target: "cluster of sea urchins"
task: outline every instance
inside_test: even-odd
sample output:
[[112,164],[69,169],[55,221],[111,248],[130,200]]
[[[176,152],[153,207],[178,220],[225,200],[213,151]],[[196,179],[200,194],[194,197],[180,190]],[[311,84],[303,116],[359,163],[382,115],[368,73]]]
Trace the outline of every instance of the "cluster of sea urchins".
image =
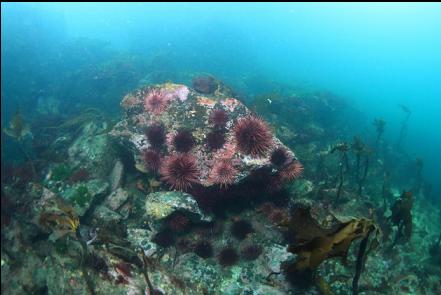
[[[166,141],[166,135],[164,126],[157,122],[150,125],[146,130],[146,136],[150,144],[150,148],[144,150],[142,155],[146,167],[153,172],[160,172],[163,181],[167,183],[172,189],[186,191],[199,182],[200,172],[197,167],[196,158],[189,154],[196,142],[191,132],[185,129],[181,129],[172,137],[172,144],[176,153],[164,158],[161,154],[162,147]],[[239,119],[235,124],[232,131],[237,150],[242,153],[254,157],[261,157],[266,155],[273,145],[272,133],[268,125],[260,118],[252,115],[248,115]],[[303,172],[303,166],[289,154],[285,148],[280,147],[271,152],[270,161],[279,170],[277,177],[272,177],[280,182],[296,178]],[[208,148],[213,151],[223,147],[226,140],[225,136],[228,113],[221,107],[217,107],[210,113],[209,120],[212,130],[207,134],[206,141]],[[234,183],[239,172],[231,159],[216,159],[208,175],[208,182],[225,187]],[[154,114],[158,114],[164,111],[168,103],[167,97],[158,88],[149,91],[145,97],[145,109]]]

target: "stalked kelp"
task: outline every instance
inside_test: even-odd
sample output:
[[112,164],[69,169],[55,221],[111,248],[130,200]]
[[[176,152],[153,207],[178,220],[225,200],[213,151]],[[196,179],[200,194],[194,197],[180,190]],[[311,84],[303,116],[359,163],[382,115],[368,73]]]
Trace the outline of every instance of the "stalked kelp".
[[24,140],[26,137],[31,135],[30,126],[24,119],[19,111],[17,111],[9,123],[8,127],[3,129],[3,132],[16,140],[18,147],[30,165],[34,180],[38,179],[37,178],[37,173],[33,161],[30,156],[25,145]]
[[355,176],[357,183],[358,187],[357,192],[360,197],[362,192],[363,185],[367,177],[370,163],[372,154],[373,153],[372,149],[362,142],[361,138],[355,136],[353,142],[351,145],[351,149],[354,153],[356,158],[355,167]]
[[404,191],[399,199],[395,201],[395,202],[391,208],[392,214],[390,218],[391,221],[394,226],[397,226],[397,230],[396,234],[392,247],[401,240],[406,242],[410,240],[412,233],[412,217],[413,197],[413,193]]
[[344,180],[345,171],[347,172],[349,169],[348,152],[350,149],[349,145],[346,143],[339,143],[332,148],[330,152],[331,154],[335,152],[336,151],[338,151],[340,156],[339,169],[338,180],[337,189],[336,200],[339,200],[342,191]]

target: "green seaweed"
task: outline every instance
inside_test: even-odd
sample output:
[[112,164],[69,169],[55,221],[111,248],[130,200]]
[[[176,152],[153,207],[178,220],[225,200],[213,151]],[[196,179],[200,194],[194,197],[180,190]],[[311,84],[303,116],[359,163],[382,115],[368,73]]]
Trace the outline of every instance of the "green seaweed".
[[51,179],[55,181],[64,181],[68,180],[71,175],[73,171],[72,170],[68,165],[64,164],[60,164],[52,169],[52,174]]
[[88,190],[87,187],[83,186],[79,186],[76,190],[74,194],[70,199],[73,203],[81,207],[84,207],[91,199],[91,195]]
[[59,239],[54,242],[54,246],[57,253],[61,254],[65,254],[67,251],[67,247],[68,247],[67,243],[67,239],[65,238],[61,238],[63,239]]

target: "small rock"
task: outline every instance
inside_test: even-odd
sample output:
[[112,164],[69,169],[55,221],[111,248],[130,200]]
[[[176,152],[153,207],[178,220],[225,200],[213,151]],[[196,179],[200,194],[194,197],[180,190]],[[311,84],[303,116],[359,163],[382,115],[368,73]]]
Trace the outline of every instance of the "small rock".
[[206,221],[211,221],[211,217],[203,214],[200,210],[196,202],[191,195],[182,192],[174,191],[163,191],[159,192],[150,193],[147,197],[145,205],[146,212],[147,218],[151,221],[153,226],[155,227],[159,226],[161,220],[165,218],[171,214],[176,211],[185,211],[193,214],[189,215],[195,215],[198,219]]
[[124,166],[122,162],[118,159],[115,163],[115,164],[111,172],[109,181],[111,185],[111,189],[112,193],[114,191],[121,186],[124,174]]
[[293,259],[294,257],[293,253],[287,252],[287,248],[277,244],[273,246],[267,252],[265,256],[267,263],[268,268],[273,272],[279,272],[281,271],[280,267],[282,263],[282,262]]
[[109,185],[108,183],[98,179],[94,179],[82,184],[72,186],[60,194],[64,199],[69,201],[73,206],[76,212],[79,216],[83,216],[90,208],[98,204],[102,199],[107,192]]
[[123,188],[119,188],[114,191],[108,196],[107,197],[104,203],[106,206],[112,210],[116,211],[125,203],[129,196],[128,192],[122,189]]
[[118,213],[109,209],[105,206],[101,205],[96,207],[93,214],[92,223],[97,226],[103,223],[115,222],[119,222],[122,218],[122,216]]

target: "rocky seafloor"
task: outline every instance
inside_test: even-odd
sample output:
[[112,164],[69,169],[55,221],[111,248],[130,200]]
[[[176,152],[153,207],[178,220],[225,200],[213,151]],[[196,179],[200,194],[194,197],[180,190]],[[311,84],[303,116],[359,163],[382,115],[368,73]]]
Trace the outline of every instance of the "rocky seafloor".
[[307,94],[292,92],[281,97],[274,94],[257,97],[249,107],[227,86],[211,77],[194,79],[192,87],[171,83],[146,85],[127,94],[121,101],[123,116],[116,121],[109,120],[96,109],[87,109],[78,117],[70,118],[52,129],[33,127],[34,139],[26,139],[25,124],[16,117],[5,132],[17,140],[17,146],[23,149],[37,149],[40,157],[15,166],[2,166],[1,294],[439,294],[441,286],[440,210],[429,201],[430,187],[421,177],[422,161],[408,156],[398,146],[389,144],[382,136],[385,122],[381,119],[374,121],[373,140],[345,136],[348,127],[341,119],[341,104],[334,96],[325,93]]

